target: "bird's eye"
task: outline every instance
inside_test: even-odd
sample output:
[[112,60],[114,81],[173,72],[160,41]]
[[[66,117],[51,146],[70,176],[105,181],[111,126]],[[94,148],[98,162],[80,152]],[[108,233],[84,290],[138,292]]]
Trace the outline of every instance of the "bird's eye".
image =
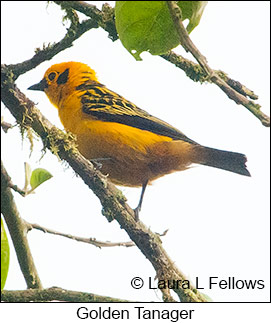
[[48,79],[51,81],[53,81],[54,80],[56,76],[56,72],[52,72],[48,75]]

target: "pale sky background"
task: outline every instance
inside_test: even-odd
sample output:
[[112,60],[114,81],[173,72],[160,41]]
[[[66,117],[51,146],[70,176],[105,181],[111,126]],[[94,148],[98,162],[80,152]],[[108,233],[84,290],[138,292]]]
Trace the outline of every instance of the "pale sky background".
[[[248,159],[247,167],[253,176],[250,178],[204,166],[196,166],[186,171],[165,176],[147,188],[140,218],[154,232],[162,233],[166,228],[170,231],[162,238],[164,248],[182,272],[195,283],[196,276],[204,287],[203,291],[215,301],[269,301],[270,289],[270,277],[269,180],[269,129],[262,126],[259,120],[242,106],[236,106],[216,85],[195,83],[185,76],[184,72],[161,58],[146,53],[142,54],[143,61],[137,62],[126,50],[117,39],[114,43],[107,37],[107,33],[100,28],[87,32],[68,49],[19,78],[16,84],[37,106],[52,123],[63,129],[55,109],[42,92],[26,91],[29,86],[40,81],[47,68],[56,63],[73,60],[86,63],[96,70],[100,82],[133,102],[150,113],[168,122],[182,131],[190,138],[206,146],[245,153]],[[48,151],[43,157],[41,140],[35,139],[34,151],[30,157],[28,139],[22,141],[17,127],[2,135],[2,157],[4,164],[14,183],[23,188],[24,183],[24,161],[28,162],[33,169],[40,167],[45,168],[53,174],[53,178],[38,188],[35,193],[25,198],[13,193],[22,218],[30,222],[73,235],[115,242],[128,241],[129,237],[116,221],[109,223],[101,214],[101,203],[68,166],[60,162]],[[161,301],[161,292],[148,289],[148,278],[155,279],[155,272],[152,266],[136,247],[130,248],[117,247],[99,249],[93,246],[33,230],[27,235],[38,272],[44,287],[58,286],[64,288],[137,301]],[[232,78],[244,84],[258,95],[263,112],[269,114],[270,67],[269,62],[269,1],[223,2],[209,2],[206,8],[200,24],[191,34],[192,40],[206,57],[211,68],[224,70]],[[2,5],[2,63],[9,64],[19,63],[33,56],[35,48],[63,39],[67,26],[62,25],[62,12],[59,6],[48,2],[4,1]],[[232,276],[237,280],[264,280],[265,289],[208,289],[208,278],[215,275],[222,280]],[[15,253],[11,246],[10,268],[5,289],[25,289],[26,285],[18,265]],[[136,207],[140,194],[140,189],[121,187],[131,207]],[[130,283],[134,276],[142,277],[146,283],[142,289],[134,290]],[[2,113],[5,121],[14,123],[14,119],[4,107]],[[181,47],[174,50],[188,58],[193,59]],[[103,2],[94,2],[100,9]]]

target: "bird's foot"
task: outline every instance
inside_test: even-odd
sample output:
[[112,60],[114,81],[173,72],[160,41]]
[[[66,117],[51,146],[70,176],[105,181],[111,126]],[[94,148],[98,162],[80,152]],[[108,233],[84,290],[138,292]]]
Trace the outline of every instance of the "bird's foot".
[[112,158],[96,158],[94,159],[90,159],[90,160],[94,165],[96,169],[101,170],[102,166],[103,166],[102,161],[109,160]]
[[141,209],[141,206],[139,205],[134,209],[135,221],[138,222],[139,220],[139,213]]

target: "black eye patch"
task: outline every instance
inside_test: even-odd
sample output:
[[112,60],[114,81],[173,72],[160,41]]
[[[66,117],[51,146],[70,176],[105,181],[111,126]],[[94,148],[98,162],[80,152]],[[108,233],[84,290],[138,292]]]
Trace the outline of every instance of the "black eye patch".
[[69,69],[67,68],[64,72],[60,74],[57,80],[57,84],[63,84],[67,83],[69,74]]

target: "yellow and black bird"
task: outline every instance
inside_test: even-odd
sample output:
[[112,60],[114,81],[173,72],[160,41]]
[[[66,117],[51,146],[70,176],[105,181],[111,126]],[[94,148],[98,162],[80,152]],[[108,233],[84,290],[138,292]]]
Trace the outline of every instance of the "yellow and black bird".
[[135,213],[137,217],[142,204],[143,197],[146,186],[154,180],[164,175],[177,171],[185,170],[193,163],[205,165],[218,168],[246,176],[251,176],[246,167],[246,156],[242,154],[205,147],[190,139],[180,131],[169,124],[151,115],[116,93],[110,90],[104,85],[98,82],[95,72],[88,65],[78,62],[66,62],[51,66],[45,73],[44,78],[38,83],[28,88],[32,90],[44,91],[53,105],[57,107],[60,119],[65,129],[76,135],[79,152],[88,160],[101,161],[102,165],[101,171],[109,176],[110,181],[118,185],[136,187],[141,186],[142,190],[140,200]]

